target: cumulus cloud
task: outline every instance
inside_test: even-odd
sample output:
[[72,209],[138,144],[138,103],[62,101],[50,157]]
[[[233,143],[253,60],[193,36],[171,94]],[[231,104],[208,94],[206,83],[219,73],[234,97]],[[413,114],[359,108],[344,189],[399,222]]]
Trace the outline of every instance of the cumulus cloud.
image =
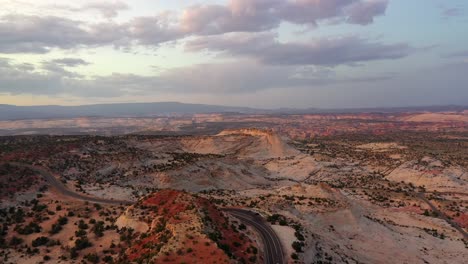
[[9,15],[0,18],[0,53],[47,53],[53,48],[69,49],[79,47],[84,45],[89,46],[96,46],[113,44],[125,37],[125,29],[120,28],[117,24],[111,23],[101,23],[93,25],[87,25],[82,22],[60,17],[50,16],[33,16]]
[[413,49],[408,45],[403,43],[395,44],[385,44],[368,40],[354,36],[350,36],[337,38],[328,38],[318,39],[307,42],[294,42],[282,43],[276,40],[274,34],[270,33],[259,34],[237,33],[232,33],[219,36],[212,36],[202,37],[189,41],[186,45],[187,51],[200,51],[205,50],[222,52],[222,53],[235,56],[243,56],[256,58],[266,64],[289,65],[316,65],[335,66],[341,64],[351,64],[361,62],[386,59],[397,59],[407,56]]
[[180,26],[185,32],[193,34],[217,34],[229,32],[248,31],[262,31],[271,29],[277,27],[281,21],[278,8],[282,6],[284,1],[274,0],[261,0],[257,1],[243,0],[234,0],[228,5],[198,5],[190,7],[184,10],[180,22]]
[[[234,32],[261,32],[277,28],[283,21],[303,25],[316,25],[319,21],[338,20],[358,24],[370,24],[375,17],[384,14],[387,4],[387,0],[233,0],[225,5],[197,5],[188,7],[180,13],[174,12],[162,12],[154,16],[140,17],[135,17],[126,22],[118,23],[114,22],[110,19],[103,23],[88,23],[64,17],[31,15],[7,15],[0,18],[0,53],[45,53],[54,48],[67,49],[82,47],[114,45],[127,47],[133,44],[152,46],[157,46],[165,42],[182,39],[189,36],[212,35]],[[124,2],[116,1],[112,2],[100,1],[91,2],[79,7],[61,7],[72,11],[96,10],[102,13],[105,17],[110,18],[116,17],[119,11],[129,8]]]
[[53,48],[66,49],[71,49],[83,47],[98,47],[111,45],[115,47],[128,47],[133,44],[148,45],[154,46],[183,37],[184,33],[177,29],[169,26],[168,21],[164,16],[152,17],[138,17],[124,23],[119,24],[114,22],[105,22],[90,24],[80,21],[54,16],[34,16],[8,15],[0,18],[0,53],[49,53]]
[[186,35],[184,32],[171,24],[170,13],[160,14],[160,15],[156,17],[138,17],[133,19],[124,25],[126,29],[127,27],[129,38],[142,45],[158,45],[162,43],[182,38]]
[[373,22],[376,15],[381,15],[385,13],[388,4],[388,0],[369,0],[367,1],[357,2],[351,5],[348,10],[348,22],[355,24],[359,24],[364,25],[369,24]]
[[181,21],[181,27],[187,32],[199,34],[218,34],[232,32],[254,32],[263,31],[275,28],[283,21],[298,24],[304,24],[315,25],[322,20],[341,19],[349,23],[366,25],[373,22],[374,17],[384,14],[388,4],[388,0],[290,0],[286,1],[282,0],[233,0],[227,5],[195,5],[184,10]]

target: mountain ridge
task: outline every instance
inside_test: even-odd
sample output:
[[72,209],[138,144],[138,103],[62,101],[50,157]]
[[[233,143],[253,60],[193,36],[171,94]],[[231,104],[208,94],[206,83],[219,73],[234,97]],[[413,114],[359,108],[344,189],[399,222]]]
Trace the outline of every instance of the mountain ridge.
[[96,104],[71,106],[53,105],[21,106],[6,104],[0,104],[0,120],[41,119],[66,118],[89,117],[145,117],[169,115],[200,114],[225,113],[254,114],[310,114],[365,113],[385,113],[434,111],[438,112],[447,111],[463,111],[468,109],[468,106],[454,105],[402,107],[362,108],[346,108],[336,109],[314,108],[295,109],[291,108],[265,109],[245,107],[199,104],[172,102],[155,102],[151,103],[126,103]]

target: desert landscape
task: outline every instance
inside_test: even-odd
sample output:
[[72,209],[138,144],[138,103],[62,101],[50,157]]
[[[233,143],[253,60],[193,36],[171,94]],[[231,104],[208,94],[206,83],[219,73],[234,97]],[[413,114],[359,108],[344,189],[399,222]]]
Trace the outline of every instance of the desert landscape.
[[0,201],[0,264],[463,264],[468,261],[468,1],[386,0],[111,0],[0,0]]
[[[99,132],[93,135],[62,135],[65,123],[76,129],[87,129],[93,125],[79,120],[40,122],[41,126],[57,127],[57,135],[24,135],[22,129],[33,129],[34,122],[12,121],[2,123],[20,135],[0,137],[1,228],[0,253],[3,263],[102,263],[312,263],[463,263],[468,256],[468,132],[465,112],[451,113],[347,114],[290,116],[213,114],[169,118],[164,127],[147,126],[137,119],[139,132],[126,133],[124,129],[107,136]],[[223,129],[223,121],[231,124]],[[159,123],[156,118],[149,123]]]

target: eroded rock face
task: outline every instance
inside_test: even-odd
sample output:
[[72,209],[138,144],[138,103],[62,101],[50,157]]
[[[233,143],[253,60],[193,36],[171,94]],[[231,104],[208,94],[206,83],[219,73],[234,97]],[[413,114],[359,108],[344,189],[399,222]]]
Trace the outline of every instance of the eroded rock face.
[[252,128],[250,129],[246,129],[226,130],[218,134],[218,136],[225,136],[232,135],[248,137],[257,137],[256,144],[252,144],[246,152],[251,155],[256,154],[255,157],[260,156],[260,155],[265,158],[284,157],[291,156],[299,154],[299,152],[293,148],[287,145],[281,138],[281,137],[272,130],[267,129],[267,130]]
[[135,209],[134,206],[128,207],[124,214],[121,215],[116,221],[115,225],[121,229],[124,228],[130,228],[136,231],[136,232],[143,233],[148,232],[149,228],[148,224],[136,218],[134,218],[134,213]]

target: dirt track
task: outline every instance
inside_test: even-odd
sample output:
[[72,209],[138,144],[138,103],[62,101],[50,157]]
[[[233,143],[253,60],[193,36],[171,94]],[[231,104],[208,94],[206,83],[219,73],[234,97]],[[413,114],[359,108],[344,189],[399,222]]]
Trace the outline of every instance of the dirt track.
[[60,181],[56,178],[48,171],[43,168],[37,166],[33,166],[28,164],[12,162],[8,164],[19,167],[28,168],[35,171],[41,175],[49,184],[59,192],[64,195],[75,199],[80,200],[86,201],[94,203],[100,203],[118,205],[129,205],[134,202],[117,200],[107,199],[89,196],[83,195],[70,190]]

